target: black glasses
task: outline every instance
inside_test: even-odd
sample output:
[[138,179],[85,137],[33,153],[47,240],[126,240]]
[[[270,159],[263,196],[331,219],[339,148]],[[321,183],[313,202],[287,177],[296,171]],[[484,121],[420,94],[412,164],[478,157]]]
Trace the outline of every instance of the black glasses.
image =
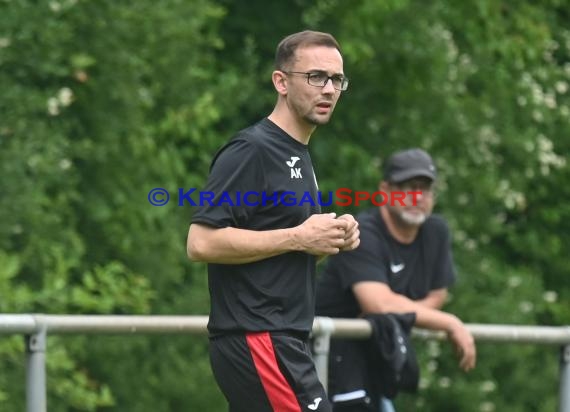
[[330,79],[334,88],[339,91],[343,91],[347,90],[349,82],[348,78],[342,75],[338,74],[331,76],[324,72],[307,72],[287,71],[283,71],[283,73],[288,74],[294,74],[305,75],[307,78],[307,83],[312,86],[317,87],[324,87]]

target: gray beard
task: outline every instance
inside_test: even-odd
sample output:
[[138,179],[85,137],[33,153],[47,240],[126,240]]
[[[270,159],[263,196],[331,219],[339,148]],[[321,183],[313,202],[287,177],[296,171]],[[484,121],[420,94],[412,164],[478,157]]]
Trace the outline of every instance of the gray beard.
[[414,214],[406,212],[407,211],[402,211],[400,215],[402,221],[409,225],[413,226],[417,226],[421,225],[426,221],[427,217],[425,213],[418,214]]

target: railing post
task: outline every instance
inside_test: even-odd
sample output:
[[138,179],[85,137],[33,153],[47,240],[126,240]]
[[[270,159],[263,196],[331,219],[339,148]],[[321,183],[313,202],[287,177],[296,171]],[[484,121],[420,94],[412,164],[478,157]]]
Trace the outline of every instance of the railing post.
[[40,329],[37,333],[30,335],[26,335],[26,412],[47,412],[46,387],[46,377],[45,362],[46,342],[47,334],[45,325],[41,325]]
[[323,317],[319,317],[319,332],[315,336],[313,347],[313,354],[315,365],[319,379],[327,391],[328,389],[328,363],[331,335],[334,330],[334,322],[331,318]]
[[561,347],[560,366],[560,371],[559,406],[559,412],[570,412],[570,345],[566,345]]

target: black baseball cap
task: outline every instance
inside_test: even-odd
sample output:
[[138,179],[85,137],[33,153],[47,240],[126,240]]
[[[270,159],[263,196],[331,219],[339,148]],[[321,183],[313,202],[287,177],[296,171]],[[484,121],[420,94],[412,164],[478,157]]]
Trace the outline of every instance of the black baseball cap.
[[426,177],[432,180],[436,180],[437,172],[433,160],[429,154],[423,150],[418,148],[414,148],[397,152],[390,156],[384,166],[384,180],[394,183],[400,183],[415,177]]

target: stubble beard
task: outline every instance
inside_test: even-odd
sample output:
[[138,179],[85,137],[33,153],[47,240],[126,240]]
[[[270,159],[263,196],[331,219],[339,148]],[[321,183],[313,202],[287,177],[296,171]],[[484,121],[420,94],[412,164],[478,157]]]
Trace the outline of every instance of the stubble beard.
[[312,107],[308,112],[301,116],[304,121],[313,126],[318,126],[327,124],[331,119],[334,108],[331,108],[330,112],[326,115],[320,115],[315,113],[316,107]]
[[315,113],[312,111],[310,111],[303,116],[302,115],[303,120],[310,124],[314,126],[318,126],[326,124],[330,121],[332,114],[332,110],[327,114],[329,115],[319,115]]
[[323,125],[328,123],[330,119],[330,116],[329,116],[325,118],[320,118],[316,116],[312,115],[308,115],[303,117],[304,120],[308,123],[314,126],[318,126]]

